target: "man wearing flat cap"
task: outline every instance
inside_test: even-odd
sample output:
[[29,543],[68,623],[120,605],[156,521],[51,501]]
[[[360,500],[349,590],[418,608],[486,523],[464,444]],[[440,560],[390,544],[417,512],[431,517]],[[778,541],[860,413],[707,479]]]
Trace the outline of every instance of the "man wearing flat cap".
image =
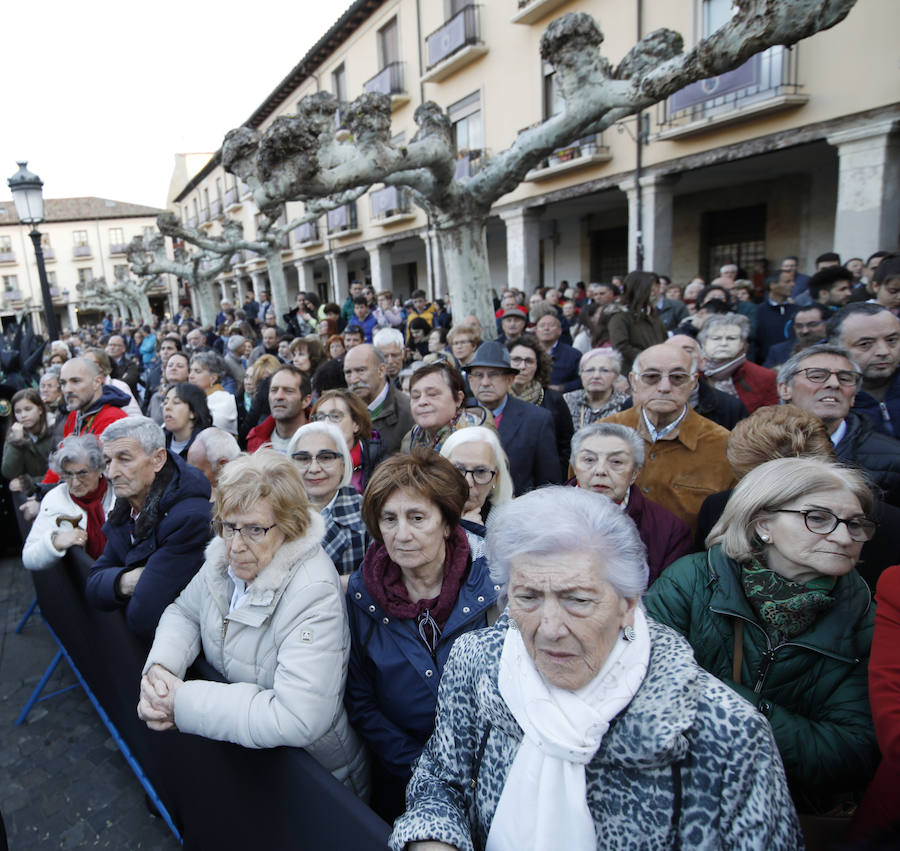
[[471,362],[465,368],[471,390],[479,404],[491,411],[504,449],[509,459],[510,469],[516,497],[544,484],[561,484],[561,474],[558,456],[556,452],[556,439],[552,415],[548,410],[517,399],[508,392],[517,371],[511,367],[508,349],[498,342],[488,341],[479,346]]

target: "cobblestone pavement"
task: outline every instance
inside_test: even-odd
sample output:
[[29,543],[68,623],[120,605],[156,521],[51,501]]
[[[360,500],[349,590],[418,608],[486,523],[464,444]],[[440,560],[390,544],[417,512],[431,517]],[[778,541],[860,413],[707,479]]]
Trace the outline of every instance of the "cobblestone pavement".
[[[1,559],[0,564],[0,805],[6,825],[11,851],[40,848],[178,849],[179,845],[160,818],[151,817],[145,805],[144,792],[84,692],[79,687],[35,706],[24,725],[15,727],[14,720],[55,653],[57,647],[38,615],[33,616],[19,636],[13,631],[33,598],[32,581],[18,559]],[[63,660],[44,692],[49,692],[75,682],[74,675]]]

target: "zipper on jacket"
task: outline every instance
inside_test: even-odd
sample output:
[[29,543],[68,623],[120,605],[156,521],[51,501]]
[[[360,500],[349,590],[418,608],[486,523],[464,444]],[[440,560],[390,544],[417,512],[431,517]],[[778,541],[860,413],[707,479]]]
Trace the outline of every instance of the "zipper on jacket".
[[777,648],[773,649],[770,645],[763,655],[757,676],[757,681],[754,687],[754,693],[759,695],[761,692],[770,669],[774,660]]
[[879,404],[879,407],[884,424],[886,433],[891,437],[895,437],[893,425],[889,411],[885,403],[882,400]]
[[229,621],[227,617],[223,617],[222,624],[221,639],[224,644],[226,636]]

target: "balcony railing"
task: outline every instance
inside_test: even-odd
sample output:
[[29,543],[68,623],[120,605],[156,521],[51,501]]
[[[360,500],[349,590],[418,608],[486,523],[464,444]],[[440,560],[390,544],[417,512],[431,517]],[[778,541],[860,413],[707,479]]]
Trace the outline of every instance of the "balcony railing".
[[294,229],[294,235],[295,243],[299,246],[317,244],[321,242],[319,234],[318,223],[314,221],[301,224]]
[[54,261],[56,258],[55,252],[53,248],[48,246],[48,247],[43,248],[43,254],[45,261]]
[[569,0],[517,0],[517,9],[512,18],[512,23],[523,24],[532,24],[546,17],[554,10]]
[[430,69],[465,47],[479,42],[478,10],[476,4],[471,4],[462,9],[441,27],[426,37],[427,67]]
[[4,303],[18,302],[22,301],[22,292],[18,289],[11,289],[3,292],[2,294]]
[[226,208],[239,204],[240,200],[237,190],[234,188],[229,188],[225,193],[224,203]]
[[380,222],[398,216],[405,216],[411,214],[409,199],[406,191],[394,186],[387,186],[381,189],[370,192],[371,217],[374,222]]
[[15,263],[15,254],[12,250],[8,251],[0,252],[0,263],[7,264],[11,264]]
[[210,202],[210,214],[211,218],[216,219],[221,215],[222,211],[222,203],[217,199],[215,199]]
[[799,49],[797,45],[791,48],[777,46],[755,55],[739,67],[721,75],[694,83],[677,92],[659,105],[658,121],[663,135],[698,132],[708,125],[732,122],[756,113],[802,105],[808,98],[799,91],[802,87],[798,80]]
[[402,67],[403,63],[398,61],[390,63],[364,84],[364,90],[367,92],[375,92],[387,95],[396,95],[404,93]]
[[199,224],[203,224],[207,223],[210,219],[210,213],[209,208],[202,208],[199,212]]
[[327,212],[327,227],[329,235],[340,234],[358,230],[356,202],[352,202]]
[[479,172],[484,166],[486,159],[485,153],[479,149],[459,151],[454,174],[454,179],[458,181],[463,181],[467,180]]
[[127,253],[128,243],[111,243],[109,247],[109,253],[112,255],[123,255]]
[[73,258],[82,258],[91,257],[92,255],[91,247],[88,245],[77,245],[73,247]]

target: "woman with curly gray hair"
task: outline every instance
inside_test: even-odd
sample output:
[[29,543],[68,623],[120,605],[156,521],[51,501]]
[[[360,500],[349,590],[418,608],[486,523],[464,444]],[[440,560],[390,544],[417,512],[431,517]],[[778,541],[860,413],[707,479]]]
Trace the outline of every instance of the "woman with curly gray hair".
[[223,358],[214,352],[197,352],[191,357],[188,381],[206,392],[208,409],[212,417],[213,425],[237,437],[237,408],[234,396],[223,388],[221,382],[226,370]]
[[598,848],[743,847],[751,835],[753,848],[795,849],[800,843],[798,825],[769,723],[745,702],[695,663],[688,642],[646,617],[639,602],[648,578],[644,549],[633,523],[611,502],[574,488],[550,487],[531,492],[492,512],[488,525],[488,555],[492,576],[509,598],[508,610],[492,627],[461,636],[454,645],[441,682],[435,731],[419,760],[407,793],[407,812],[394,824],[391,849],[515,849],[592,851]]

